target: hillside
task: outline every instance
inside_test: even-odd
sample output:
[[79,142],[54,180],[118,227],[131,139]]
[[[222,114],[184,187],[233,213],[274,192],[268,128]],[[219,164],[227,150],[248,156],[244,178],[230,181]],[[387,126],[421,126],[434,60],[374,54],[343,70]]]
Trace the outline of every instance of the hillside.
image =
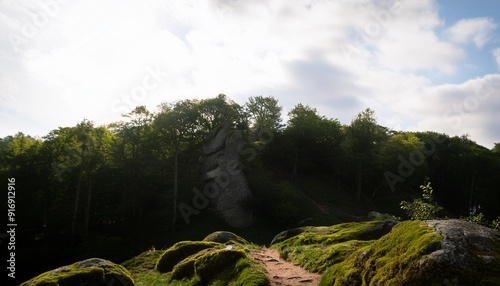
[[[256,285],[397,285],[500,285],[500,232],[473,223],[458,220],[398,221],[390,216],[379,216],[371,220],[355,223],[346,223],[330,226],[297,228],[282,232],[275,237],[269,248],[251,243],[233,233],[220,231],[210,234],[201,241],[181,241],[165,250],[148,250],[118,266],[108,261],[106,265],[81,262],[43,274],[21,285],[24,286],[53,285],[72,285],[76,283],[112,283],[119,282],[123,285]],[[87,263],[87,267],[77,267]]]

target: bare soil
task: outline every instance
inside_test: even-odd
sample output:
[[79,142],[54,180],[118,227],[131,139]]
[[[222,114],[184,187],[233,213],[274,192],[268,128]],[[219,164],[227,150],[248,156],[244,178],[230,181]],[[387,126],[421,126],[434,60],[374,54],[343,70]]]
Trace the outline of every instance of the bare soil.
[[279,285],[280,286],[298,286],[311,285],[318,286],[321,279],[321,275],[316,273],[312,273],[281,258],[277,250],[266,248],[262,248],[264,249],[252,251],[251,255],[254,260],[265,268],[269,279],[271,282],[271,286]]

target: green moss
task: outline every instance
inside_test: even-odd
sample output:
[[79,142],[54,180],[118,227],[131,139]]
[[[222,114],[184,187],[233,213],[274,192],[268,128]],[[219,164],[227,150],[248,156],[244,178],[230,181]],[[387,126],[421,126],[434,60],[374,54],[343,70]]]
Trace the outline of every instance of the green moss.
[[210,249],[206,249],[199,251],[199,252],[188,257],[181,261],[173,267],[171,274],[172,279],[177,280],[179,280],[190,277],[195,275],[195,262],[201,257],[214,250],[213,248],[208,248]]
[[247,257],[245,252],[236,250],[237,251],[229,250],[218,250],[206,254],[202,256],[196,260],[194,265],[196,274],[204,281],[208,282],[214,279],[218,274],[223,272],[226,269],[230,269],[239,259]]
[[344,223],[326,227],[303,227],[299,229],[292,230],[292,235],[283,239],[275,239],[274,243],[279,242],[283,245],[325,244],[329,244],[352,240],[370,240],[378,238],[390,231],[392,227],[397,222],[391,217],[384,216],[373,220],[361,222]]
[[72,285],[84,284],[82,283],[86,282],[92,284],[98,285],[98,283],[103,283],[104,279],[104,269],[97,267],[94,267],[77,270],[70,270],[60,271],[52,275],[48,275],[52,272],[47,272],[33,279],[28,283],[24,283],[20,285],[40,286],[51,285],[57,286]]
[[136,279],[136,286],[162,286],[166,285],[173,286],[198,286],[202,285],[199,277],[195,276],[188,279],[178,280],[172,280],[170,273],[160,273],[153,270],[148,271],[137,274]]
[[396,222],[392,218],[386,217],[382,217],[371,221],[347,223],[340,224],[328,227],[305,227],[298,229],[292,230],[291,237],[284,239],[279,238],[274,240],[282,242],[276,243],[271,247],[278,250],[281,257],[303,267],[311,272],[323,273],[328,267],[344,260],[352,253],[358,249],[372,243],[374,239],[379,237],[388,232]]
[[248,258],[243,259],[239,259],[234,268],[235,272],[239,274],[237,276],[228,286],[238,286],[242,285],[255,286],[265,286],[270,285],[265,271],[263,267],[257,264],[252,260]]
[[85,285],[106,285],[111,281],[116,280],[119,278],[125,280],[131,285],[133,285],[133,280],[128,271],[122,266],[111,263],[87,267],[82,266],[82,262],[78,262],[71,265],[62,267],[57,269],[46,272],[20,285],[25,286],[62,286]]
[[152,270],[142,272],[138,273],[137,272],[134,276],[136,286],[160,286],[167,285],[170,280],[170,276],[167,274],[160,273],[156,271]]
[[156,251],[158,250],[150,251],[148,250],[138,255],[133,258],[123,262],[121,265],[123,266],[133,275],[154,269],[159,258],[163,255],[164,251]]
[[163,254],[158,261],[155,268],[158,271],[162,273],[170,272],[176,264],[188,257],[199,252],[204,249],[212,248],[217,247],[221,247],[225,246],[219,243],[203,241],[182,241],[175,244],[167,250]]
[[343,262],[332,266],[324,275],[320,285],[425,285],[433,285],[422,279],[430,274],[427,272],[433,268],[418,264],[421,258],[435,250],[442,239],[441,235],[437,233],[424,222],[418,221],[408,221],[397,224],[390,233],[369,245],[359,249],[351,255]]
[[[184,241],[176,244],[170,248],[162,255],[157,264],[156,269],[162,269],[164,274],[157,272],[155,274],[139,275],[137,279],[138,283],[146,283],[143,285],[165,285],[163,284],[151,284],[152,277],[156,277],[170,285],[254,285],[258,286],[263,285],[268,285],[268,281],[264,269],[248,257],[247,253],[250,248],[255,248],[255,245],[250,244],[241,238],[231,236],[234,234],[224,232],[222,238],[226,239],[226,243],[235,243],[230,246],[221,243],[210,241]],[[215,238],[217,240],[222,237],[218,233]]]

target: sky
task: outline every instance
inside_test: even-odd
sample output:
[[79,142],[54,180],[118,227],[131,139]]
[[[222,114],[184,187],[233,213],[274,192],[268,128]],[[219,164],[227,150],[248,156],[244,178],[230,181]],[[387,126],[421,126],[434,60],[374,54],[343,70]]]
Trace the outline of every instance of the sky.
[[188,99],[211,98],[223,93],[239,104],[243,104],[252,96],[274,96],[283,108],[284,117],[298,102],[315,107],[321,115],[349,124],[358,113],[366,108],[374,109],[379,124],[398,131],[429,131],[442,132],[452,136],[468,134],[470,139],[488,148],[500,140],[500,0],[351,0],[245,1],[241,0],[177,1],[153,0],[148,1],[114,0],[0,0],[0,137],[22,133],[42,137],[58,127],[74,126],[85,118],[99,125],[122,120],[121,115],[142,104],[154,112],[160,103]]

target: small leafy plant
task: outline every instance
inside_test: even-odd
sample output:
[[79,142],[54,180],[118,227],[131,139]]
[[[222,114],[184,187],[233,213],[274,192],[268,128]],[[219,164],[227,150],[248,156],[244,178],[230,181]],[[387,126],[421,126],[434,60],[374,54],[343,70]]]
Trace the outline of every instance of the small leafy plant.
[[400,204],[401,209],[405,210],[412,220],[425,220],[432,219],[436,218],[436,214],[442,210],[443,208],[437,203],[432,195],[433,189],[431,186],[431,182],[426,179],[425,184],[420,186],[423,193],[421,199],[414,199],[412,203],[403,200]]
[[492,221],[491,226],[492,229],[499,230],[500,232],[500,217],[499,215],[497,219]]

